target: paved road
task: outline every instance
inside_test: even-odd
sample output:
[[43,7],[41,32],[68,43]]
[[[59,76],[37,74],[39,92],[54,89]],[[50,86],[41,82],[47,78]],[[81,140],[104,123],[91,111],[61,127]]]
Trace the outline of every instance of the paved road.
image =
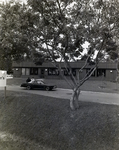
[[[85,91],[81,91],[80,97],[80,101],[93,102],[107,104],[119,105],[119,94],[113,93],[109,93],[95,92]],[[72,90],[68,89],[63,89],[59,88],[58,87],[56,91],[50,91],[34,90],[27,90],[24,88],[22,88],[18,86],[7,86],[7,90],[12,91],[25,92],[33,94],[43,95],[51,97],[59,98],[64,99],[70,99],[72,92]],[[0,88],[0,90],[2,90],[5,88]]]

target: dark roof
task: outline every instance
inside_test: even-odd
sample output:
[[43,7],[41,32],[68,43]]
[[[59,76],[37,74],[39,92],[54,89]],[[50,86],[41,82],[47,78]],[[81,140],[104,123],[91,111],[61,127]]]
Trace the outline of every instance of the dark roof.
[[[12,67],[15,68],[27,68],[31,67],[46,68],[54,68],[54,66],[55,68],[54,63],[50,62],[45,62],[41,65],[36,65],[34,62],[30,61],[22,61],[24,62],[16,63],[18,62],[13,62]],[[116,63],[112,62],[101,62],[98,64],[98,68],[105,69],[116,69]],[[70,62],[71,67],[74,68],[81,68],[84,64],[86,62],[82,61],[79,61],[75,62]],[[64,68],[64,63],[62,62],[60,62],[62,68]],[[84,68],[89,68],[92,66],[88,65]],[[56,63],[59,64],[59,62]]]

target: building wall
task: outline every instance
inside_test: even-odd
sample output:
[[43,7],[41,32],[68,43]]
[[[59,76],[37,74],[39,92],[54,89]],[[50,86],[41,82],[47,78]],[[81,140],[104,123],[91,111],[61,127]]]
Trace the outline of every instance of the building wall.
[[22,68],[14,68],[13,71],[13,76],[16,77],[21,77],[22,75]]
[[[28,63],[28,61],[25,65],[25,63],[26,62],[18,64],[16,62],[13,66],[13,73],[14,77],[28,77],[43,78],[61,78],[61,76],[58,72],[50,63],[46,63],[40,66],[36,66],[36,65],[32,63]],[[115,63],[111,63],[107,62],[109,63],[103,63],[99,64],[98,68],[95,72],[90,78],[96,80],[94,79],[101,80],[103,78],[104,80],[115,81],[117,74],[116,67]],[[78,62],[74,62],[76,63],[71,63],[72,69],[72,70],[76,76],[77,79],[82,79],[86,74],[89,71],[90,67],[91,66],[87,66],[86,69],[82,70],[82,71],[79,75],[78,72],[82,64],[82,61],[81,64]],[[62,63],[62,70],[64,74],[68,77],[68,74],[64,68]]]
[[111,81],[115,81],[117,75],[117,71],[115,70],[113,70],[109,69],[111,70],[106,70],[106,73],[107,77],[106,75],[107,80]]

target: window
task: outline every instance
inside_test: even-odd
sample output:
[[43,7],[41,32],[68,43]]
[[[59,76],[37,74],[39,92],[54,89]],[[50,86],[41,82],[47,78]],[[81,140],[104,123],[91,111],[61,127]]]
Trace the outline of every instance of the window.
[[[91,69],[86,69],[86,73],[88,77],[89,76],[93,69],[89,70]],[[95,70],[91,76],[94,77],[95,77]]]
[[64,69],[64,74],[65,76],[69,76],[70,74],[70,70],[68,69]]
[[48,71],[48,75],[59,75],[59,73],[58,69],[53,68],[49,68]]
[[30,68],[30,75],[38,75],[38,68]]
[[41,69],[41,74],[44,75],[44,69]]
[[29,75],[29,68],[22,68],[22,75]]
[[25,75],[25,68],[22,68],[22,75]]
[[29,72],[29,68],[26,68],[26,75],[27,75],[31,74]]
[[106,70],[104,69],[97,69],[97,77],[102,76],[106,77]]
[[[64,69],[64,74],[65,76],[69,76],[70,74],[70,70],[68,69]],[[73,69],[71,70],[73,75],[76,76],[76,69]]]
[[76,75],[76,69],[72,69],[72,73],[75,77]]

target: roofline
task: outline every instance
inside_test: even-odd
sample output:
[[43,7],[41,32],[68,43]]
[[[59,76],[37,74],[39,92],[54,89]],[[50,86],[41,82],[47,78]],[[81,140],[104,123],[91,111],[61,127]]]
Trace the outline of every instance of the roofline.
[[[33,62],[32,61],[28,61],[16,62],[14,61],[12,65],[13,68],[31,68],[29,67],[36,68],[34,67],[41,68],[55,68],[53,64],[55,63],[51,62],[45,62],[41,65],[37,65]],[[102,69],[116,69],[117,67],[117,63],[115,62],[100,62],[98,65],[99,68]],[[85,61],[78,61],[76,62],[70,62],[71,67],[74,68],[81,68],[85,63]],[[58,65],[60,63],[61,67],[64,68],[65,68],[65,67],[63,62],[57,62],[56,64]],[[90,67],[92,66],[87,64],[85,68],[92,68]]]

